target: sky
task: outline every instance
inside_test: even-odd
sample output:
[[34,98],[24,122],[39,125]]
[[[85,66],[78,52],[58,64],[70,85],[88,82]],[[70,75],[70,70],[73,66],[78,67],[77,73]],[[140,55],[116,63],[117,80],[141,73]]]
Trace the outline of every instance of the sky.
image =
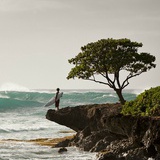
[[160,11],[160,0],[76,0],[0,0],[0,81],[0,89],[10,86],[14,86],[25,87],[29,89],[55,89],[59,87],[63,89],[109,89],[109,87],[107,86],[88,81],[76,79],[67,80],[66,78],[73,65],[69,64],[67,60],[76,56],[80,51],[81,47],[91,42],[95,42],[101,39],[113,38],[115,39],[128,38],[132,41],[143,42],[143,47],[138,51],[150,53],[156,57],[156,68],[151,70],[131,79],[127,89],[147,89],[151,87],[155,87],[160,85]]

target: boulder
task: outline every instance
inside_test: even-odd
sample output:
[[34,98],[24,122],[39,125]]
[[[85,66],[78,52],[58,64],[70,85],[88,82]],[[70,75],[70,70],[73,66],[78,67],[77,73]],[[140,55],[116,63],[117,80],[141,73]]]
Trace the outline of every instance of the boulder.
[[67,149],[64,147],[61,148],[57,151],[60,153],[67,152]]

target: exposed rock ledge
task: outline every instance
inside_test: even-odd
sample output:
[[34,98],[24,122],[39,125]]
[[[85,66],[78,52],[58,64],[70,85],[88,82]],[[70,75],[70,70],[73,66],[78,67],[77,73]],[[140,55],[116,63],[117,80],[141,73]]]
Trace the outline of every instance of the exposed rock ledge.
[[74,145],[81,148],[86,151],[97,152],[97,160],[119,160],[117,159],[125,160],[146,160],[150,157],[160,160],[160,117],[140,117],[124,116],[120,114],[121,109],[121,105],[117,103],[118,104],[102,104],[86,105],[74,107],[68,107],[58,110],[60,111],[51,110],[51,109],[47,111],[46,118],[59,124],[64,125],[76,131],[77,133],[75,137],[71,140],[66,141],[56,146],[63,147]]

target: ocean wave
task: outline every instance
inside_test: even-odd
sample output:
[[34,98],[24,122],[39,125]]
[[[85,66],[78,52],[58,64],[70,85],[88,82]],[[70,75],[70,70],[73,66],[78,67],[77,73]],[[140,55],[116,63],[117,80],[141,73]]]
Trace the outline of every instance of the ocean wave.
[[14,109],[18,107],[31,107],[42,106],[54,95],[52,94],[44,93],[34,92],[30,92],[8,91],[1,91],[0,94],[0,110],[9,108],[12,109],[12,108]]
[[[53,90],[34,90],[27,92],[28,91],[22,92],[24,91],[0,91],[0,111],[7,109],[14,109],[20,107],[37,107],[44,106],[51,98],[55,96],[55,93],[53,93]],[[109,103],[114,103],[118,101],[118,98],[115,92],[108,90],[101,90],[93,91],[93,89],[91,93],[91,90],[62,90],[64,94],[63,95],[60,105],[61,105],[61,107],[71,106],[75,106],[81,104]],[[136,94],[130,91],[129,92],[125,92],[123,93],[126,100],[131,100],[135,98],[136,96]]]
[[9,131],[5,129],[0,129],[0,133],[9,133]]
[[1,133],[13,133],[16,132],[14,133],[18,132],[22,132],[35,131],[41,131],[46,129],[48,127],[35,127],[37,128],[31,127],[28,127],[24,128],[19,128],[15,129],[11,128],[2,129],[1,127],[0,132]]
[[21,91],[26,92],[24,91],[29,91],[29,89],[28,88],[21,85],[9,82],[5,83],[4,84],[0,86],[0,91]]
[[110,94],[107,96],[112,97],[117,97],[117,95],[115,94]]
[[3,98],[8,99],[9,97],[5,95],[0,95],[0,98]]
[[34,107],[38,106],[42,106],[44,104],[35,101],[21,100],[15,99],[11,99],[7,98],[9,99],[4,98],[0,98],[0,111],[4,110],[3,111],[7,109],[15,109],[21,107],[32,107],[36,106]]

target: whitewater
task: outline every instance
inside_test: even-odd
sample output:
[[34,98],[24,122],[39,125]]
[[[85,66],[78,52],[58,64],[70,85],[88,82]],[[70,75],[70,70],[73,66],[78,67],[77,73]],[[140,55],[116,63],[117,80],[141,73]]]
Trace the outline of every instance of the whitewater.
[[[45,118],[46,113],[48,109],[55,109],[54,105],[48,107],[44,107],[48,100],[55,96],[55,90],[25,90],[1,90],[0,93],[0,160],[21,160],[25,159],[38,160],[43,159],[62,160],[94,160],[96,153],[91,153],[82,151],[75,147],[68,147],[68,152],[61,154],[58,153],[58,148],[52,148],[48,146],[43,146],[32,143],[22,142],[18,141],[16,142],[11,140],[29,140],[41,138],[60,138],[68,136],[75,134],[75,132],[69,128],[55,123],[50,121]],[[79,105],[89,104],[112,103],[118,102],[118,98],[115,92],[111,90],[60,90],[64,93],[60,103],[60,108],[66,107],[68,106],[73,107]],[[140,90],[125,90],[123,94],[126,100],[131,100],[135,99]]]

